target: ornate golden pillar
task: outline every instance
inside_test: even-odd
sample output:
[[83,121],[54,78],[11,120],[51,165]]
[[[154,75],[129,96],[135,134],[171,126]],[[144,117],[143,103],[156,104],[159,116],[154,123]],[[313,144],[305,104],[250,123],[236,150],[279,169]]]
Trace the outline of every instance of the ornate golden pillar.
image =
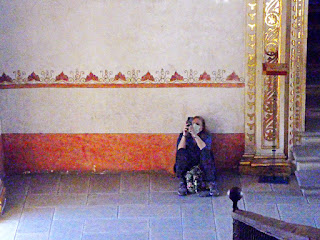
[[[288,90],[289,94],[288,99],[289,103],[288,116],[288,146],[290,150],[292,146],[300,142],[300,133],[305,131],[305,108],[306,86],[306,67],[307,45],[308,23],[308,1],[302,0],[291,0],[290,11],[291,16],[290,17],[291,21],[289,27],[290,31],[289,35],[290,37],[290,41],[288,45],[290,49],[290,55],[288,60],[290,69]],[[291,150],[287,153],[290,160],[292,158]]]
[[[299,33],[293,33],[293,26],[298,28],[299,24],[292,22],[298,19],[291,16],[293,11],[298,12],[295,14],[302,14],[294,6],[299,0],[261,0],[247,0],[247,21],[246,44],[246,59],[245,118],[245,153],[240,164],[240,172],[245,174],[276,175],[286,176],[291,174],[291,168],[290,159],[288,159],[290,148],[293,145],[297,128],[301,129],[301,119],[297,116],[301,111],[302,102],[301,97],[304,93],[301,91],[303,74],[301,68],[305,69],[305,65],[303,65],[294,53],[300,52],[301,56],[305,56],[305,52],[300,49],[307,42],[298,44],[297,40],[292,39],[298,37]],[[289,66],[289,71],[286,76],[276,75],[264,75],[262,67],[264,63],[268,63],[278,65],[286,62]],[[300,69],[300,76],[298,77],[297,69]],[[299,88],[294,84],[299,81]],[[305,7],[303,2],[301,8]],[[299,25],[303,27],[304,23]]]

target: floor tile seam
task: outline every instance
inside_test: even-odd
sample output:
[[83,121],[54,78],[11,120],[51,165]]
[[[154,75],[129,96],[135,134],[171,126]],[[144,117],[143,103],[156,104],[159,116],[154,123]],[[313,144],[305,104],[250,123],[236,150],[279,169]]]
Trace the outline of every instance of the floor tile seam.
[[149,217],[147,221],[148,221],[148,239],[151,239],[151,220]]
[[85,207],[86,206],[88,206],[89,200],[89,192],[88,194],[89,188],[88,186],[88,192],[87,190],[86,197]]
[[123,181],[124,175],[122,174],[120,174],[119,181],[119,193],[123,192],[122,189],[122,187],[124,183],[123,184],[124,179]]
[[[16,228],[14,235],[14,238],[12,239],[16,239],[18,231],[18,228],[20,224],[20,218]],[[21,216],[20,215],[20,217],[21,217]]]
[[121,230],[117,229],[108,231],[102,231],[104,230],[100,231],[101,230],[95,231],[83,231],[83,234],[112,234],[116,233],[123,234],[128,234],[133,233],[131,234],[143,233],[150,232],[148,227],[147,229],[143,230],[132,230],[134,231],[126,230]]
[[120,211],[120,207],[121,206],[117,205],[117,213],[116,218],[119,219]]
[[279,219],[280,221],[282,218],[282,217],[280,213],[280,209],[279,208],[278,203],[276,203],[276,208]]
[[27,196],[28,195],[26,195],[23,202],[21,212],[19,214],[19,218],[15,233],[14,239],[15,239],[18,232],[19,227],[21,224],[22,216],[26,207],[25,204],[26,204]]
[[91,177],[90,176],[87,178],[86,189],[86,193],[88,196],[90,189],[90,181]]
[[27,183],[26,191],[26,195],[28,195],[30,193],[31,189],[31,181],[29,181],[28,185]]
[[[118,219],[115,215],[114,217],[87,217],[71,218],[53,218],[53,221],[83,221],[90,220],[88,221],[99,220],[116,220]],[[120,219],[122,218],[118,218]]]
[[[150,197],[151,187],[151,177],[150,172],[149,174],[147,174],[148,178],[148,182],[149,184],[148,191]],[[150,236],[150,235],[149,234],[149,236]]]
[[[84,236],[85,224],[87,220],[83,220],[82,222],[82,226],[81,235],[80,239],[83,239]],[[49,238],[49,240],[50,240],[50,239]]]
[[210,205],[210,206],[212,214],[214,224],[213,228],[214,226],[214,230],[216,230],[215,217],[215,213],[213,203],[211,198]]
[[57,181],[57,186],[56,195],[58,195],[60,191],[61,184],[61,180],[62,176],[60,173]]
[[180,217],[181,221],[179,222],[181,222],[182,234],[182,239],[185,239],[185,231],[183,227],[184,225],[184,220],[182,208],[182,205],[179,206],[180,213]]
[[54,215],[55,215],[56,208],[54,208],[51,219],[51,223],[49,228],[48,239],[49,240],[51,233],[53,223],[54,219]]

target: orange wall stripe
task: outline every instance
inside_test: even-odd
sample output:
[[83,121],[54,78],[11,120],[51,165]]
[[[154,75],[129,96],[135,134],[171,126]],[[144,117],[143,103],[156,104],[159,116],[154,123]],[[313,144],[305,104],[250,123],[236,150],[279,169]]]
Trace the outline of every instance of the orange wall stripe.
[[[46,172],[50,171],[67,172],[93,172],[112,171],[116,172],[121,171],[138,171],[163,170],[173,174],[173,166],[175,161],[176,141],[178,134],[3,134],[3,147],[5,159],[5,170],[7,174],[19,174],[29,172]],[[218,169],[230,169],[237,166],[244,152],[244,134],[213,134],[213,149],[215,156],[216,164]]]

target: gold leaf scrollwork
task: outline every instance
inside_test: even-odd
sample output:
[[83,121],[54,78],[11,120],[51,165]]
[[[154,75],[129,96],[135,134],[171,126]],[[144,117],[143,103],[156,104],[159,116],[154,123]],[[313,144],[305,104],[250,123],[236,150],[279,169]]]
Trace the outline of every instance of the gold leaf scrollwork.
[[[265,0],[264,17],[265,21],[264,36],[264,58],[266,62],[271,63],[277,63],[279,60],[279,50],[280,46],[279,42],[280,28],[281,23],[280,12],[280,0]],[[278,76],[264,76],[263,109],[263,121],[262,125],[263,129],[263,139],[266,141],[276,141],[278,138],[278,128],[279,128],[277,119],[279,111],[277,106],[278,102],[278,90],[277,86]]]

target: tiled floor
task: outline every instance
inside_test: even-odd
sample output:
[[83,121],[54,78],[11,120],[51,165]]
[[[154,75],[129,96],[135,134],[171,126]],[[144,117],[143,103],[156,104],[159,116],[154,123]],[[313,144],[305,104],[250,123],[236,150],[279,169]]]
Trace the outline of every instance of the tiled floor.
[[202,239],[212,239],[227,240],[232,238],[232,224],[231,213],[232,203],[226,195],[227,190],[234,186],[239,186],[243,189],[244,197],[240,203],[240,208],[290,222],[304,224],[320,228],[320,200],[316,197],[305,198],[301,194],[293,175],[289,185],[264,184],[258,183],[257,177],[242,176],[232,173],[220,173],[218,181],[222,196],[214,198],[201,198],[196,195],[189,195],[185,197],[180,197],[176,194],[177,180],[171,176],[164,173],[122,173],[120,174],[88,175],[63,175],[55,174],[21,175],[8,177],[5,182],[7,187],[7,204],[4,215],[0,219],[0,240],[81,240],[112,239],[127,240],[134,239],[141,240],[148,239],[157,240],[163,239],[168,240],[183,239],[187,240]]

